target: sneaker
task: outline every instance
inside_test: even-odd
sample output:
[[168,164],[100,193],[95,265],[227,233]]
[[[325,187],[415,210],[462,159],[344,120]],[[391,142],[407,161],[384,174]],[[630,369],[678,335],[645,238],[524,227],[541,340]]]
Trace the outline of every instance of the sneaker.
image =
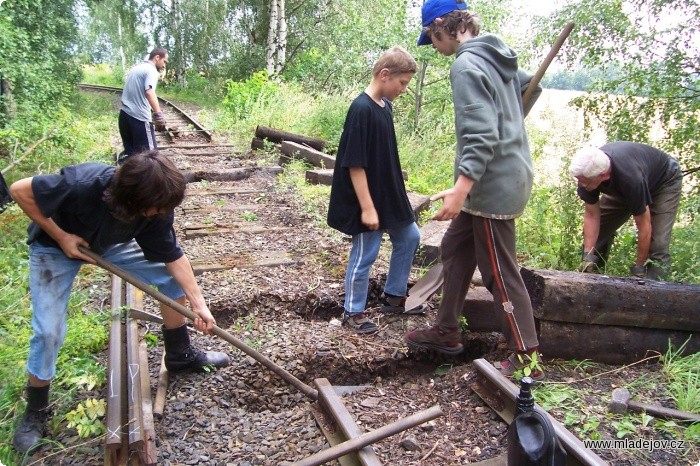
[[545,376],[544,372],[539,365],[541,357],[538,353],[537,358],[537,367],[530,367],[532,363],[531,355],[520,353],[511,353],[507,359],[495,364],[495,366],[504,376],[511,377],[518,371],[523,371],[528,367],[531,373],[525,374],[535,381],[540,381],[544,380]]
[[361,313],[353,314],[344,313],[343,320],[343,324],[354,330],[357,334],[367,334],[376,333],[379,329],[362,311]]
[[381,305],[380,312],[386,315],[411,314],[424,314],[427,309],[427,305],[423,304],[407,310],[405,307],[406,297],[398,297],[387,295],[383,293],[380,298],[380,303]]
[[432,326],[434,327],[413,330],[405,335],[405,342],[412,348],[422,348],[438,352],[449,355],[457,355],[463,351],[463,346],[460,341],[461,337],[458,329],[450,330],[443,330],[437,325]]

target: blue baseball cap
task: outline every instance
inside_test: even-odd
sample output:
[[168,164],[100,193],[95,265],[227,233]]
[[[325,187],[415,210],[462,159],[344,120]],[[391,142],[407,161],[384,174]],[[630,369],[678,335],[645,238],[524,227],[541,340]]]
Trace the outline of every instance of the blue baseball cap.
[[[456,10],[466,10],[468,6],[465,0],[426,0],[422,8],[422,28],[429,26],[437,18]],[[417,45],[427,45],[432,44],[431,38],[422,31],[417,41]]]

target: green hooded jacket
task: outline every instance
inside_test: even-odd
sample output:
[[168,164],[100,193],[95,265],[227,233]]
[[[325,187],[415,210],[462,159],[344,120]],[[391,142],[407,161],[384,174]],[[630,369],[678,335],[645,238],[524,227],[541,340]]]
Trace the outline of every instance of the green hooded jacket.
[[[532,162],[524,122],[525,113],[522,103],[522,95],[532,77],[518,68],[517,54],[495,35],[484,35],[468,40],[459,46],[450,72],[455,114],[456,145],[455,180],[462,174],[475,181],[462,210],[473,215],[497,219],[512,219],[522,214],[530,195],[533,182]],[[526,106],[526,110],[530,109],[541,91],[540,87]]]

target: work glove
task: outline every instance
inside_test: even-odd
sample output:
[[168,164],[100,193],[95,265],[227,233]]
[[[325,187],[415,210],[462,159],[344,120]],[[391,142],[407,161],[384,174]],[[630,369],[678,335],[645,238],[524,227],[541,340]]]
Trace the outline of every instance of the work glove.
[[165,118],[163,112],[154,112],[153,115],[153,123],[156,131],[165,131],[166,129],[166,123]]
[[631,275],[638,278],[646,278],[647,273],[647,269],[645,265],[638,265],[634,264],[630,266],[630,275]]
[[578,267],[578,272],[587,273],[597,273],[598,269],[597,262],[597,257],[593,251],[592,251],[585,254],[583,258]]

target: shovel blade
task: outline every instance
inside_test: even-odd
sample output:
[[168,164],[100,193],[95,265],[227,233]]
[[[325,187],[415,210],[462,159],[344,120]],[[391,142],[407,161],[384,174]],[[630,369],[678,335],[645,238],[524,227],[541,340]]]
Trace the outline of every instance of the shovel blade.
[[442,284],[444,280],[443,269],[442,263],[436,263],[418,280],[410,290],[405,305],[405,309],[414,309],[427,301],[438,289]]

